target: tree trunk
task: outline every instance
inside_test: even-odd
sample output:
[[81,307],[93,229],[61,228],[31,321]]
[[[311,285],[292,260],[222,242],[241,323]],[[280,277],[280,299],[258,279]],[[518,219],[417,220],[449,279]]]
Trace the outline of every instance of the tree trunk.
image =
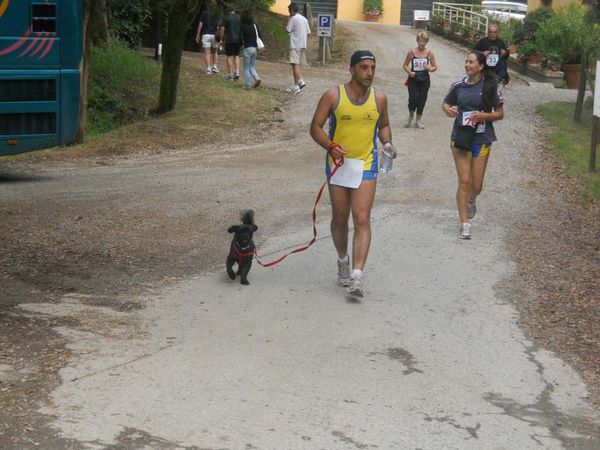
[[87,101],[89,70],[89,64],[91,44],[90,20],[91,12],[95,6],[96,0],[84,0],[83,11],[83,45],[84,45],[82,62],[80,68],[81,72],[80,87],[79,118],[78,129],[74,144],[80,144],[84,142],[85,131],[87,127],[87,120],[88,116],[87,111]]
[[576,103],[573,117],[573,121],[577,123],[581,122],[581,118],[586,89],[587,79],[587,56],[583,56],[581,59],[580,78]]
[[176,0],[169,13],[168,24],[168,30],[164,46],[163,67],[161,77],[159,101],[157,109],[157,113],[161,114],[173,110],[176,104],[180,67],[183,49],[185,33],[188,25],[188,0]]
[[93,25],[92,30],[92,41],[94,45],[101,44],[110,45],[110,39],[107,15],[107,9],[106,0],[95,0],[95,4],[91,14],[90,20]]

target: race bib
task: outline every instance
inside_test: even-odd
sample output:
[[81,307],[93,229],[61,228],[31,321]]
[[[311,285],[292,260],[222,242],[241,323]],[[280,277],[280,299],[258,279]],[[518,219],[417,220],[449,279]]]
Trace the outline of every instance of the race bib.
[[488,55],[486,63],[489,67],[494,67],[498,64],[499,60],[499,55],[497,54],[491,54],[489,55]]
[[351,188],[358,188],[362,181],[365,161],[361,160],[345,158],[342,166],[338,168],[334,175],[330,178],[330,183],[334,185]]
[[473,114],[477,111],[467,111],[462,113],[462,125],[465,126],[469,126],[476,127],[476,129],[475,133],[483,133],[485,130],[485,121],[477,122],[473,122],[471,118],[472,114]]
[[413,71],[426,71],[427,69],[428,62],[428,58],[414,58],[413,61]]

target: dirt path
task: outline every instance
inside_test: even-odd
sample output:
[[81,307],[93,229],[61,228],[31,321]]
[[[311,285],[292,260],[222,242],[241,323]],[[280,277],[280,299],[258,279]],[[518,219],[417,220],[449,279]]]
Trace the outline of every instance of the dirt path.
[[[120,367],[138,359],[153,362],[153,356],[174,351],[173,343],[194,350],[186,361],[206,358],[220,364],[219,346],[237,352],[227,341],[240,325],[225,320],[238,312],[230,303],[255,315],[244,291],[232,291],[212,279],[179,283],[187,277],[220,271],[229,238],[225,229],[237,220],[238,210],[250,206],[256,210],[260,229],[257,239],[268,249],[278,250],[308,234],[308,213],[322,172],[322,159],[307,133],[308,123],[320,94],[327,88],[348,78],[345,66],[306,70],[307,89],[284,105],[280,121],[264,131],[234,130],[229,141],[199,146],[191,151],[176,150],[162,155],[128,158],[106,168],[65,162],[4,169],[0,175],[5,248],[19,248],[18,264],[13,264],[7,251],[2,262],[2,304],[22,306],[5,309],[2,315],[2,362],[0,366],[3,394],[0,443],[16,448],[78,448],[84,445],[101,448],[191,448],[206,446],[240,448],[241,439],[259,443],[259,448],[275,448],[291,435],[275,433],[267,440],[254,425],[251,408],[235,418],[247,426],[218,428],[214,421],[237,406],[225,397],[195,397],[187,386],[172,395],[182,402],[167,408],[170,400],[144,382],[157,366],[139,367],[138,378]],[[396,145],[401,153],[394,172],[380,181],[375,216],[390,249],[396,246],[411,251],[397,263],[408,274],[412,259],[424,261],[436,254],[469,262],[469,267],[483,267],[492,273],[480,291],[467,289],[470,301],[477,302],[480,294],[488,308],[496,308],[500,299],[510,299],[510,289],[503,287],[514,265],[506,248],[514,225],[534,207],[527,191],[536,175],[524,172],[523,145],[536,138],[538,124],[530,119],[539,100],[572,99],[575,93],[516,82],[507,89],[507,119],[497,127],[500,140],[493,154],[472,247],[456,247],[454,202],[455,176],[447,141],[450,124],[438,107],[449,82],[462,73],[462,52],[435,39],[431,43],[441,69],[434,78],[425,118],[426,130],[403,130],[407,97],[401,67],[404,54],[414,40],[414,31],[403,28],[350,23],[344,25],[361,38],[362,46],[371,48],[378,57],[377,87],[388,94]],[[598,419],[585,398],[585,390],[570,370],[561,371],[559,360],[533,348],[513,323],[511,308],[499,307],[503,322],[511,325],[499,332],[508,341],[512,332],[525,349],[513,358],[529,360],[528,376],[547,370],[536,390],[519,392],[520,400],[494,395],[471,411],[478,419],[464,421],[428,406],[414,426],[440,424],[422,432],[442,435],[460,447],[461,435],[489,438],[489,431],[479,431],[485,409],[491,405],[509,420],[498,426],[514,426],[524,437],[531,426],[532,439],[521,448],[533,447],[535,439],[550,447],[594,448],[600,437],[592,430]],[[297,306],[287,311],[262,310],[274,328],[245,325],[241,329],[269,340],[288,320],[310,326],[311,311]],[[296,294],[281,288],[281,278],[256,268],[251,276],[259,281],[252,298],[264,300],[265,307],[278,308],[272,296],[293,301]],[[175,415],[205,402],[228,405],[226,409],[211,408],[217,419],[209,420],[204,440],[186,426],[186,418]],[[458,296],[457,317],[471,310],[448,281],[441,284],[447,292],[435,284],[410,304],[417,323],[426,328],[428,319],[418,320],[420,301]],[[130,395],[134,389],[150,411],[170,411],[170,420],[182,424],[170,436],[155,416],[147,417],[148,427],[139,424],[138,408],[119,400]],[[207,367],[181,366],[210,373],[208,386],[222,392],[236,383],[235,371],[251,376],[236,360],[254,364],[235,352],[230,362],[235,372],[214,373]],[[332,427],[323,443],[338,448],[365,445],[355,424],[344,414],[349,430]],[[435,359],[428,366],[425,348],[419,348],[425,369],[417,366],[411,353],[399,347],[364,349],[365,353],[382,351],[410,371],[434,370]],[[263,64],[267,88],[282,89],[290,83],[289,67],[277,64]],[[371,311],[364,305],[365,322],[376,331],[386,316],[400,317],[407,312],[392,306]],[[294,405],[293,395],[283,395],[284,401],[276,401],[268,394],[248,397],[250,405],[272,401],[280,412],[286,403]],[[212,337],[177,332],[200,326],[225,330]],[[320,436],[304,436],[283,446],[313,448]],[[382,249],[373,256],[373,271],[395,259]],[[385,416],[368,393],[347,402],[372,402],[373,413],[384,423]],[[311,411],[324,422],[330,420],[327,402],[313,400],[319,406]],[[567,401],[557,383],[566,376],[577,401]],[[376,427],[376,433],[365,433],[371,443],[391,443],[383,438],[387,431]],[[288,279],[289,285],[300,292],[312,279],[304,274],[299,280]],[[295,410],[301,423],[309,418],[294,409],[277,426],[293,423]],[[323,261],[332,255],[324,241],[315,252]],[[102,417],[102,411],[133,416],[112,421]],[[349,332],[361,327],[360,319],[345,317]],[[319,340],[305,353],[296,348],[299,356],[314,356]],[[401,331],[389,326],[380,331],[390,338]],[[385,377],[386,365],[377,372],[393,389],[393,378]],[[341,312],[331,305],[326,316],[333,320]],[[407,286],[417,292],[425,281],[411,281]],[[386,300],[386,293],[373,286],[376,299]],[[292,376],[278,365],[272,369],[282,377]],[[328,216],[328,200],[319,209],[322,218]],[[210,343],[211,349],[191,344],[200,339]],[[297,299],[315,300],[309,289]],[[246,348],[250,353],[263,346],[257,341]],[[328,334],[316,328],[315,337],[327,340]],[[443,341],[434,340],[437,350],[446,351]],[[405,340],[418,346],[418,333]],[[432,438],[423,445],[435,447],[441,443]],[[295,327],[293,336],[301,340],[302,330]],[[191,311],[198,322],[183,320]],[[476,317],[490,325],[494,317]],[[294,338],[281,346],[294,349]],[[206,303],[206,317],[197,306]],[[326,366],[326,357],[312,362]],[[435,273],[435,262],[424,270]],[[321,428],[305,425],[312,433]],[[226,373],[223,385],[216,379]],[[244,396],[243,388],[231,392]],[[537,419],[527,419],[528,409]],[[318,393],[328,388],[319,384]]]

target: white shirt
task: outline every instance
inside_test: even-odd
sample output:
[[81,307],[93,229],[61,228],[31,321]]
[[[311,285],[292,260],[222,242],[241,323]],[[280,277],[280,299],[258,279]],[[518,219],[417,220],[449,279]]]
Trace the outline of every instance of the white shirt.
[[308,21],[304,16],[297,12],[295,15],[291,17],[287,24],[286,29],[290,36],[290,49],[303,49],[307,48],[307,35],[311,33]]

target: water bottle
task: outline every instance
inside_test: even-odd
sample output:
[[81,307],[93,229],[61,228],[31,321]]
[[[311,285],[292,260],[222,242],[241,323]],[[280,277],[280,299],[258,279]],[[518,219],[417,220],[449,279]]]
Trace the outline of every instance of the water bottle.
[[392,144],[388,142],[383,145],[382,155],[381,159],[381,163],[379,169],[379,173],[385,174],[391,171],[393,164],[393,160],[396,156],[396,152]]

